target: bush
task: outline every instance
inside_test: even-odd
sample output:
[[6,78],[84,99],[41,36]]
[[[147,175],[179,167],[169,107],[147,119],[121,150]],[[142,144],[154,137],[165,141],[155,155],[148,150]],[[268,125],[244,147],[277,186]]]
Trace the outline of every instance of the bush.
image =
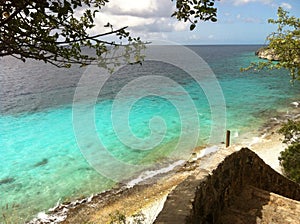
[[279,133],[283,134],[284,136],[283,144],[284,143],[291,144],[295,143],[299,143],[300,141],[300,121],[296,122],[292,120],[288,120],[288,122],[282,125],[283,126],[279,129]]
[[109,215],[111,219],[110,224],[126,224],[126,216],[122,213],[120,211],[116,211],[115,213]]
[[296,122],[291,120],[288,120],[288,122],[282,126],[282,127],[279,131],[279,133],[283,134],[284,138],[283,142],[288,144],[288,148],[281,152],[280,155],[279,159],[280,163],[284,170],[284,174],[290,179],[298,183],[300,183],[300,121]]
[[279,156],[280,163],[282,166],[284,170],[284,174],[289,178],[294,181],[298,183],[300,183],[300,143],[294,143],[290,145],[290,146],[280,153],[280,158]]
[[[119,211],[114,212],[116,213],[109,214],[109,215],[111,219],[109,223],[110,224],[126,224],[130,222],[127,222],[125,214],[124,214]],[[142,212],[135,214],[132,216],[133,220],[129,223],[136,224],[143,224],[145,220],[145,216]]]

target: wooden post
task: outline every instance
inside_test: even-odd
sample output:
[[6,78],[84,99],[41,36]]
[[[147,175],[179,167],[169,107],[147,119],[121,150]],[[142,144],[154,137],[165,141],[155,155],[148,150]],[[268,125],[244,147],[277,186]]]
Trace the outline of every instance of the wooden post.
[[230,146],[230,130],[227,130],[226,135],[226,148]]

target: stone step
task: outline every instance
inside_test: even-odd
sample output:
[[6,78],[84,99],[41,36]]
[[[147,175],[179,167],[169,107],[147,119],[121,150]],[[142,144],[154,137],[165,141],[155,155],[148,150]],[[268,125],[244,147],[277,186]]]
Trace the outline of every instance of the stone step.
[[[291,223],[300,224],[300,203],[300,185],[288,179],[276,172],[252,151],[246,148],[241,149],[226,156],[226,151],[217,152],[209,157],[204,157],[199,160],[199,168],[190,176],[176,187],[169,195],[166,201],[163,209],[155,220],[155,224],[175,224],[179,223],[196,224],[218,223],[231,224],[239,223],[252,224],[257,223],[280,224]],[[223,159],[217,159],[224,154]],[[196,172],[199,171],[199,176]]]
[[277,194],[259,189],[252,186],[246,186],[240,195],[236,195],[230,202],[230,205],[224,209],[220,218],[220,223],[225,224],[234,223],[241,224],[245,223],[249,224],[254,223],[262,224],[279,223],[300,223],[300,202],[282,196]]

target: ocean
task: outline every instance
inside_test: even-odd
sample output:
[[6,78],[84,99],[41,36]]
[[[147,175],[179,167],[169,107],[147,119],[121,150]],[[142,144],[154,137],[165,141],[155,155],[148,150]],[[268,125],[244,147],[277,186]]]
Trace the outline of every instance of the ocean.
[[41,62],[29,60],[24,63],[10,57],[0,58],[0,209],[0,222],[22,223],[31,219],[39,212],[46,211],[57,203],[72,200],[113,188],[119,183],[125,184],[139,175],[142,171],[159,169],[175,162],[188,159],[194,147],[222,144],[226,130],[231,130],[233,144],[258,135],[258,131],[269,119],[289,110],[291,102],[299,100],[299,83],[291,84],[288,72],[284,70],[240,72],[240,68],[248,66],[251,62],[260,60],[253,54],[260,46],[220,45],[216,46],[161,46],[151,49],[150,56],[143,63],[116,67],[117,71],[111,75],[96,66],[83,67],[73,66],[69,69],[58,68]]

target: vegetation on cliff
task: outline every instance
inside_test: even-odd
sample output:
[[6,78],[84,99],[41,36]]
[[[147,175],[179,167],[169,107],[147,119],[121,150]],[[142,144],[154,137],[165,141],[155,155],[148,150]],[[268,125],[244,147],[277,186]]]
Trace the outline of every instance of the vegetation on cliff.
[[288,144],[288,146],[285,150],[281,152],[281,154],[279,158],[281,164],[284,170],[284,174],[289,178],[298,183],[300,183],[300,121],[296,121],[288,120],[288,122],[282,126],[282,128],[278,131],[285,136],[283,142]]
[[[263,62],[253,63],[246,70],[253,68],[264,69],[262,68],[273,69],[281,69],[283,68],[288,70],[291,76],[291,81],[300,80],[300,19],[293,16],[289,16],[288,12],[279,7],[277,12],[278,18],[277,20],[269,19],[269,23],[278,25],[277,30],[269,35],[267,38],[268,46],[260,49],[256,52],[256,55],[261,58],[269,60]],[[288,146],[281,154],[279,158],[281,164],[284,170],[284,174],[289,178],[300,184],[300,121],[294,121],[290,120],[278,131],[285,137],[283,142],[288,144]]]
[[270,61],[279,61],[279,59],[278,55],[276,55],[273,49],[271,49],[267,46],[268,47],[263,47],[258,50],[255,54],[260,58],[269,60]]
[[[288,70],[291,76],[291,81],[300,80],[300,18],[289,16],[289,13],[283,9],[284,8],[279,7],[277,12],[278,20],[270,19],[268,21],[269,23],[277,25],[277,30],[271,34],[267,37],[268,47],[260,50],[257,52],[258,56],[262,55],[262,58],[268,59],[268,61],[253,63],[247,68],[241,70],[247,70],[253,68],[261,69],[265,68],[270,69],[281,69],[283,68]],[[272,61],[276,60],[276,62]]]

